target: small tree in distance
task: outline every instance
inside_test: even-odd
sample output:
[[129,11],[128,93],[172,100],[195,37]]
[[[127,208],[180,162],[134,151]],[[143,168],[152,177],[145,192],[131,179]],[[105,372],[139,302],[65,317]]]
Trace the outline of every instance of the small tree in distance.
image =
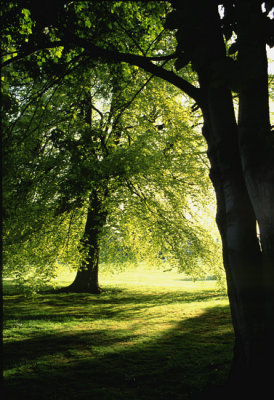
[[[5,226],[15,233],[5,236],[5,246],[10,274],[13,269],[17,277],[30,284],[30,269],[34,273],[36,281],[41,283],[54,276],[61,261],[78,267],[73,283],[60,291],[100,293],[98,274],[100,254],[103,249],[103,259],[111,263],[118,260],[120,264],[131,259],[159,264],[159,254],[175,266],[193,275],[220,274],[219,265],[216,261],[216,234],[201,225],[193,210],[203,201],[209,201],[210,191],[203,139],[188,126],[188,111],[185,103],[185,120],[176,118],[182,107],[177,91],[170,86],[160,91],[156,83],[135,68],[115,66],[110,68],[102,65],[86,73],[80,65],[76,75],[82,74],[81,85],[72,75],[59,84],[56,91],[49,90],[41,96],[40,112],[31,103],[25,116],[19,115],[7,132],[12,129],[13,139],[7,148],[6,165],[13,163],[11,170],[5,174],[8,181],[4,187],[7,194],[20,189],[18,202],[10,201],[14,206],[25,210],[20,218],[25,233],[21,236],[20,225],[14,219],[11,207]],[[29,101],[34,98],[39,88],[37,81]],[[46,239],[48,251],[39,248],[39,240],[44,247]],[[15,78],[14,87],[9,93],[18,92]],[[23,149],[17,146],[21,142],[25,143]],[[156,94],[158,98],[157,102],[151,101]],[[18,174],[15,166],[20,166]],[[30,83],[26,82],[25,91]],[[60,220],[65,221],[58,226]]]

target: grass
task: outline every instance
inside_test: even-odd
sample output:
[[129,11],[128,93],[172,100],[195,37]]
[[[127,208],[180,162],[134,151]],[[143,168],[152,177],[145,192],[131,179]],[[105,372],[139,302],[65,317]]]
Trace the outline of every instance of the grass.
[[[215,281],[207,281],[193,282],[184,280],[182,275],[171,272],[147,271],[138,269],[114,275],[102,275],[101,286],[105,289],[101,295],[77,294],[42,294],[33,299],[28,299],[15,291],[10,282],[4,285],[5,294],[4,303],[5,316],[4,343],[4,373],[6,393],[5,400],[13,399],[17,395],[20,399],[81,400],[97,399],[102,400],[141,400],[192,399],[194,395],[206,389],[222,384],[227,376],[232,355],[233,337],[228,301],[225,292],[217,287]],[[61,276],[63,285],[71,280],[71,276]]]

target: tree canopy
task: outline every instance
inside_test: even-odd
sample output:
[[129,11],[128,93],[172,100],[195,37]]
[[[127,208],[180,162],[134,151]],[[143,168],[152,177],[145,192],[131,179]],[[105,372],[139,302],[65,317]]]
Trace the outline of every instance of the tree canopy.
[[[32,76],[26,72],[25,80],[18,78],[16,71],[7,69],[8,84],[5,95],[9,99],[4,120],[4,206],[5,212],[4,237],[7,271],[30,285],[37,284],[54,277],[59,264],[65,262],[75,267],[79,266],[86,253],[80,243],[84,231],[85,219],[91,194],[95,190],[102,198],[102,209],[107,212],[107,220],[102,235],[103,242],[101,259],[119,265],[130,262],[144,260],[155,264],[163,263],[163,259],[194,276],[211,274],[221,277],[219,245],[217,241],[218,234],[213,227],[214,204],[207,174],[208,166],[204,140],[190,121],[191,107],[188,103],[182,104],[182,97],[176,89],[167,84],[159,86],[159,82],[135,67],[114,65],[108,66],[100,63],[88,68],[85,64],[53,86],[47,75]],[[203,205],[207,208],[209,200],[212,204],[206,214],[202,212]],[[199,114],[196,118],[199,125]]]

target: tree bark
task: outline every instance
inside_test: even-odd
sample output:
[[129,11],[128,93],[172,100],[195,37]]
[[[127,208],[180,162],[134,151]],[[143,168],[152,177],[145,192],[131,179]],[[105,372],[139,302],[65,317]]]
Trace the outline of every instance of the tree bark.
[[257,378],[265,386],[270,385],[274,371],[269,366],[274,360],[274,345],[273,341],[274,335],[274,136],[271,130],[269,116],[269,102],[266,45],[265,40],[264,23],[259,2],[253,0],[248,2],[245,0],[237,4],[238,20],[238,28],[239,62],[241,74],[241,84],[239,96],[239,144],[241,155],[242,167],[246,184],[260,230],[260,237],[263,259],[262,275],[263,279],[263,294],[264,308],[262,314],[262,320],[263,326],[261,342],[261,353],[257,364],[260,365]]
[[[228,292],[235,335],[235,346],[234,357],[230,377],[230,382],[247,381],[249,374],[249,365],[254,364],[253,360],[257,359],[257,342],[261,332],[262,299],[261,294],[261,254],[256,233],[256,219],[247,193],[242,174],[239,155],[235,148],[235,126],[231,116],[227,119],[223,113],[213,112],[215,120],[209,129],[209,124],[205,125],[203,132],[208,142],[208,153],[211,164],[211,171],[210,176],[215,189],[217,202],[217,214],[216,219],[222,239],[224,265],[226,272]],[[216,108],[220,105],[222,98],[219,92],[215,99],[210,99],[212,103],[216,101]],[[204,114],[205,122],[208,118],[208,114]],[[223,108],[227,113],[228,107]]]
[[196,61],[196,67],[203,96],[203,103],[202,108],[205,126],[203,132],[208,144],[208,153],[211,164],[211,178],[216,192],[217,204],[217,221],[222,239],[224,264],[227,280],[228,293],[235,335],[234,357],[232,365],[229,384],[237,391],[240,384],[243,392],[248,390],[249,394],[260,391],[262,382],[260,370],[261,366],[264,340],[267,334],[264,328],[265,319],[264,310],[264,301],[265,287],[263,281],[263,271],[262,254],[256,231],[256,216],[253,199],[248,187],[239,146],[239,129],[236,122],[231,92],[222,79],[216,80],[214,73],[216,66],[221,65],[225,60],[226,54],[216,6],[214,12],[213,7],[204,26],[205,35],[209,44],[207,55],[207,62],[203,59]]
[[82,239],[83,252],[86,255],[79,270],[77,272],[75,279],[71,285],[64,290],[68,292],[87,293],[99,294],[101,290],[98,277],[99,268],[100,240],[101,233],[106,221],[107,214],[103,207],[103,200],[104,195],[93,189],[90,199],[84,235]]

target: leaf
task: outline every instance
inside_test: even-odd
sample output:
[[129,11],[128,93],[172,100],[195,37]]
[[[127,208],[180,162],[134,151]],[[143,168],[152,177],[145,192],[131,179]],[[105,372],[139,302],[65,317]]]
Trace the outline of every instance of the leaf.
[[30,15],[30,11],[29,10],[24,8],[23,10],[22,8],[22,15],[23,13],[25,17],[28,18]]
[[87,28],[91,28],[92,24],[89,18],[86,18],[85,21],[85,25]]

